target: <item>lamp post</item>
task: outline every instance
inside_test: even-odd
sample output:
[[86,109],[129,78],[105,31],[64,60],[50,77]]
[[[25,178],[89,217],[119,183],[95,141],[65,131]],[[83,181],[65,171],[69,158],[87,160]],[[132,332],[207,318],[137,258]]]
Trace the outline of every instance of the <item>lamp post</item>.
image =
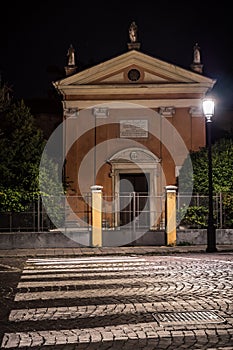
[[208,149],[208,176],[209,198],[208,218],[207,235],[207,245],[206,252],[215,252],[217,251],[216,244],[216,230],[214,225],[213,208],[213,192],[212,169],[212,155],[211,132],[211,128],[212,118],[214,114],[214,100],[210,98],[207,98],[203,100],[203,111],[206,118],[207,135]]

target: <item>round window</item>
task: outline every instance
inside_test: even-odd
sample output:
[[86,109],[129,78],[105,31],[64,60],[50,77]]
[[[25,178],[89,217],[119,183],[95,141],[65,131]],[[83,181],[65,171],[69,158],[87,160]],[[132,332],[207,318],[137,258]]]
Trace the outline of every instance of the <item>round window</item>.
[[140,79],[140,74],[139,70],[135,69],[131,69],[128,73],[128,76],[129,80],[134,81],[136,81]]

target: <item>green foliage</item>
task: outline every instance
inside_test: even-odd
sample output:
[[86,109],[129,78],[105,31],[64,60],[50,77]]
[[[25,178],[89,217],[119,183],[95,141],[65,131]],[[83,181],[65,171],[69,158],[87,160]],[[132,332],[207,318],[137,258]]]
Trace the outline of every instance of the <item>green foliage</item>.
[[51,195],[55,196],[59,196],[64,193],[63,185],[62,183],[62,179],[58,176],[62,173],[59,169],[58,163],[54,161],[54,159],[45,152],[44,152],[40,162],[39,181],[40,191],[41,195],[46,196]]
[[59,169],[59,164],[54,162],[53,158],[49,155],[46,148],[41,159],[40,165],[39,180],[40,190],[42,201],[46,211],[55,227],[64,227],[65,215],[65,190],[62,182],[61,173],[62,173]]
[[182,242],[177,243],[177,246],[190,246],[194,244],[190,244],[192,243],[186,241],[182,241]]
[[10,105],[11,100],[10,99],[10,95],[11,89],[6,85],[2,86],[0,86],[0,112],[5,111]]
[[28,204],[33,198],[31,194],[26,192],[20,191],[20,189],[13,188],[4,188],[0,189],[0,205],[1,211],[8,211],[19,212],[25,210]]
[[223,226],[227,228],[233,228],[233,197],[232,193],[224,193],[222,196],[223,212],[223,217],[224,219]]
[[28,203],[39,195],[38,178],[40,158],[45,144],[43,137],[42,131],[35,126],[34,119],[30,112],[29,108],[25,105],[23,101],[15,102],[11,102],[7,107],[1,104],[0,123],[0,171],[1,175],[0,180],[0,211],[21,211],[26,208]]
[[191,206],[187,208],[185,206],[181,209],[179,214],[182,218],[180,224],[183,225],[187,226],[191,228],[206,228],[207,226],[207,222],[208,210],[206,207],[202,206]]
[[213,185],[215,193],[222,192],[228,193],[233,191],[233,140],[229,138],[230,139],[222,139],[213,145]]
[[[233,140],[229,138],[225,138],[217,141],[213,144],[212,149],[212,157],[213,179],[213,189],[214,193],[225,192],[232,192],[233,188]],[[189,179],[193,180],[193,192],[202,194],[203,195],[208,195],[208,152],[207,148],[203,147],[198,151],[190,153],[190,157],[192,162],[193,169],[187,168],[186,163],[188,160],[185,161],[183,167],[181,168],[179,177],[187,179],[187,189],[190,188],[190,181]]]
[[[230,138],[221,138],[212,145],[212,165],[213,187],[213,193],[216,194],[223,193],[222,200],[224,211],[224,227],[233,227],[233,140]],[[179,177],[185,179],[186,189],[190,188],[190,182],[193,181],[193,192],[208,196],[208,149],[204,147],[198,151],[190,153],[193,169],[187,167],[186,165],[187,159],[182,166]],[[192,222],[198,224],[199,219],[198,218],[198,206],[195,209],[197,215],[194,219],[195,213],[191,213],[189,208],[185,218],[188,218],[191,214]],[[200,226],[203,227],[203,222],[199,222]],[[179,185],[179,178],[178,180],[178,187]],[[202,221],[202,215],[200,219]]]
[[[10,211],[15,212],[21,212],[28,209],[32,201],[36,200],[42,195],[48,198],[51,193],[54,197],[52,206],[56,208],[55,215],[61,221],[64,210],[59,209],[64,207],[63,203],[59,202],[64,201],[62,197],[64,193],[61,176],[62,172],[59,168],[58,161],[54,159],[55,155],[45,155],[44,152],[46,144],[41,130],[36,126],[34,118],[31,113],[29,108],[25,105],[24,101],[14,101],[10,98],[9,89],[6,86],[0,87],[0,171],[1,175],[0,180],[0,212]],[[40,161],[43,157],[43,162]]]

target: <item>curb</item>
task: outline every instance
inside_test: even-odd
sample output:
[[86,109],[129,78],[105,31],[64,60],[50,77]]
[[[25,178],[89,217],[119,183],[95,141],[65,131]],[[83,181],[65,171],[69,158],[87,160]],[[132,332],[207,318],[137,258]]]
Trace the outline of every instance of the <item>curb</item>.
[[233,253],[233,245],[225,245],[217,246],[217,252],[211,253],[206,253],[206,245],[196,246],[179,246],[171,247],[163,246],[157,247],[149,246],[127,247],[102,247],[100,248],[96,247],[92,248],[88,247],[72,248],[54,248],[24,249],[0,250],[0,258],[7,257],[49,257],[53,256],[62,257],[76,257],[85,256],[85,257],[117,255],[119,256],[130,255],[160,255],[181,254],[204,253],[208,254],[229,253]]

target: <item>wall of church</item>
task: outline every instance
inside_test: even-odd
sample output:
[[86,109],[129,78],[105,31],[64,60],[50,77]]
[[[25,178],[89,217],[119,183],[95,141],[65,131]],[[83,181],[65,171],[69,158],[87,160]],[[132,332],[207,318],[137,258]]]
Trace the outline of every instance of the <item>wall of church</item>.
[[[118,109],[109,111],[108,119],[96,118],[90,113],[84,116],[85,121],[81,121],[82,113],[78,116],[77,128],[88,120],[89,130],[79,137],[67,154],[66,173],[67,179],[70,183],[69,194],[79,195],[81,193],[90,191],[90,186],[95,183],[103,186],[103,191],[108,195],[112,195],[113,193],[111,164],[108,163],[109,158],[119,151],[131,147],[141,147],[147,149],[160,159],[160,173],[157,180],[158,191],[163,191],[164,185],[176,183],[176,179],[175,168],[177,164],[181,166],[187,154],[184,154],[184,145],[187,151],[196,150],[205,145],[205,120],[203,116],[192,116],[189,112],[189,108],[177,108],[173,115],[165,118],[160,116],[156,110],[148,113],[148,109],[142,108],[142,109],[122,111]],[[148,132],[146,137],[126,137],[122,134],[121,125],[122,120],[131,120],[148,121]],[[176,140],[177,134],[180,135],[183,145]],[[96,182],[94,179],[96,173]],[[167,127],[171,124],[171,128]]]

